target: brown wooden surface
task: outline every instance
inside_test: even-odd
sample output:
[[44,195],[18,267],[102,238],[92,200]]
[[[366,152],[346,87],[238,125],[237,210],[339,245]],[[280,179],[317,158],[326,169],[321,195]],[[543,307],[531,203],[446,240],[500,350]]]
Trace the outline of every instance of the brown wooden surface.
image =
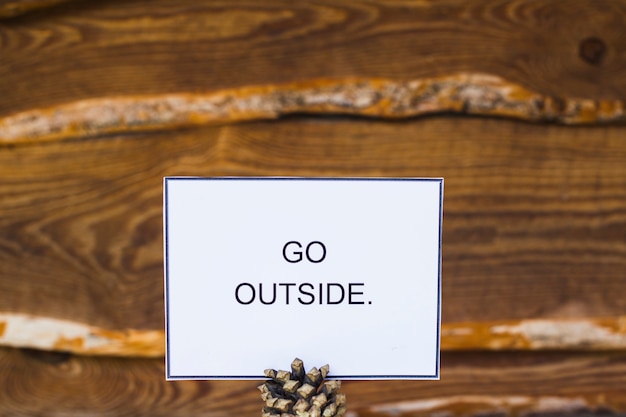
[[425,176],[445,177],[443,245],[443,323],[550,318],[619,317],[626,311],[626,152],[625,127],[576,129],[499,120],[435,117],[407,122],[380,122],[357,119],[290,118],[279,122],[261,122],[160,133],[52,143],[42,146],[3,147],[0,151],[0,226],[4,233],[0,237],[0,311],[26,313],[81,322],[109,329],[163,329],[162,261],[162,177],[168,175]]
[[[608,412],[626,414],[626,354],[571,353],[567,354],[545,353],[443,353],[440,381],[344,381],[341,391],[347,395],[348,412],[353,416],[378,417],[435,415],[439,411],[451,416],[475,416],[494,413],[516,415],[564,412]],[[93,358],[53,353],[2,348],[0,354],[0,416],[76,416],[90,414],[124,416],[223,416],[258,417],[263,404],[256,386],[260,381],[165,381],[163,361],[158,359]]]
[[[77,1],[0,20],[0,115],[93,97],[158,93],[209,91],[242,86],[276,84],[316,78],[371,77],[410,79],[460,72],[493,74],[541,93],[561,97],[583,97],[595,99],[625,99],[626,79],[623,74],[626,66],[626,3],[620,0],[564,2],[560,0],[396,1],[293,2],[285,0],[252,1],[133,0],[129,1]],[[33,4],[38,2],[18,1],[12,3]]]
[[[349,417],[529,415],[556,413],[626,413],[626,326],[626,126],[569,127],[447,115],[392,122],[331,115],[347,112],[328,105],[316,117],[297,115],[277,120],[187,128],[168,122],[164,103],[178,94],[199,97],[227,91],[273,91],[277,86],[327,83],[376,83],[375,79],[396,83],[449,76],[487,74],[513,86],[509,97],[530,100],[539,111],[547,109],[537,94],[563,115],[573,102],[592,103],[581,107],[581,119],[603,121],[594,114],[623,114],[626,97],[626,0],[558,0],[318,1],[74,0],[0,0],[0,129],[17,112],[63,116],[59,109],[76,109],[93,98],[91,112],[106,119],[107,99],[117,104],[157,95],[155,132],[132,132],[136,122],[122,106],[120,128],[90,130],[70,121],[62,134],[41,137],[66,140],[35,144],[32,134],[18,135],[19,147],[0,135],[0,344],[24,346],[98,354],[163,355],[162,177],[167,175],[440,176],[445,178],[443,257],[443,313],[442,346],[446,349],[543,349],[539,352],[442,352],[441,381],[346,382]],[[164,382],[163,359],[100,358],[5,348],[0,348],[0,416],[73,416],[99,414],[114,416],[258,416],[262,405],[254,381]],[[469,89],[478,102],[504,103],[496,95]],[[442,109],[468,113],[472,109],[462,100]],[[586,353],[549,349],[592,349]],[[307,106],[292,111],[319,111]]]

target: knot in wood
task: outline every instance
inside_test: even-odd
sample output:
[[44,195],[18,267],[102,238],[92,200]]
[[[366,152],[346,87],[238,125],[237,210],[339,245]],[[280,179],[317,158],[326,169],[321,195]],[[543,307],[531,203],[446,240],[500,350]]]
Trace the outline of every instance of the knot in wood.
[[581,59],[591,65],[595,65],[596,66],[601,64],[603,60],[606,53],[606,46],[605,42],[601,39],[596,37],[590,37],[582,40],[579,45],[579,55]]

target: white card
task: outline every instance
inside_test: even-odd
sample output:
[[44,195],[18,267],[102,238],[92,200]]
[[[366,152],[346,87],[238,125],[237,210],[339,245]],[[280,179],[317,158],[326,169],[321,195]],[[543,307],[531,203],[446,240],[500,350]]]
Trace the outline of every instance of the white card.
[[164,180],[166,347],[166,379],[263,379],[264,368],[287,369],[295,357],[302,359],[307,367],[330,365],[330,379],[439,379],[439,345],[441,298],[441,243],[443,179],[227,178],[199,178],[171,177]]

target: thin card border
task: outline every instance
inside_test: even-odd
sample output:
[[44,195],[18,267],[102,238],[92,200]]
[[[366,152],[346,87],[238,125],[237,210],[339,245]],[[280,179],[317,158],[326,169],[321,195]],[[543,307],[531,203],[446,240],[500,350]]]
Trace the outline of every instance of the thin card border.
[[168,250],[169,246],[168,237],[168,181],[175,181],[298,181],[386,181],[439,182],[439,223],[438,262],[437,317],[435,375],[329,375],[327,379],[361,380],[440,380],[440,344],[442,285],[442,237],[443,213],[443,192],[444,178],[417,178],[407,177],[403,178],[367,177],[283,177],[197,177],[173,176],[164,178],[163,211],[164,245],[164,283],[165,305],[165,343],[166,347],[165,358],[166,380],[261,380],[267,378],[262,375],[229,376],[225,375],[171,375],[170,369],[169,312],[169,263]]

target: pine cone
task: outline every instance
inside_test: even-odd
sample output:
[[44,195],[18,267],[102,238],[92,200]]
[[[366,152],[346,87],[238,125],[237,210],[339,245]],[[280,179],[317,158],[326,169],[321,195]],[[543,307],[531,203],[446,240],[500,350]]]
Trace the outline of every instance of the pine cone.
[[265,370],[265,375],[270,379],[258,387],[262,393],[261,397],[265,403],[261,417],[342,417],[346,410],[346,402],[345,395],[338,393],[341,383],[337,380],[324,381],[329,371],[329,365],[322,366],[319,370],[315,367],[305,373],[303,361],[297,358],[291,363],[291,371],[278,371],[271,369]]

